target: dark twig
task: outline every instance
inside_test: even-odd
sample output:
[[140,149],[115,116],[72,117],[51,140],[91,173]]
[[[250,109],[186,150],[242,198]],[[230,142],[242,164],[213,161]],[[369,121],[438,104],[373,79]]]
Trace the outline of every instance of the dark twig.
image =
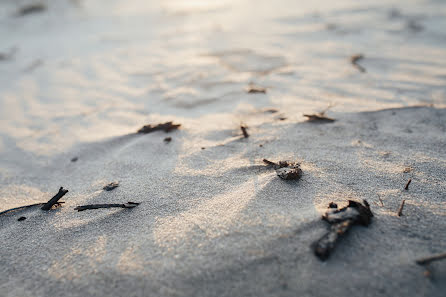
[[384,207],[383,201],[382,200],[380,196],[378,194],[378,198],[380,202],[382,207]]
[[137,133],[144,134],[150,133],[156,131],[163,131],[167,133],[177,129],[182,125],[180,124],[173,124],[173,122],[172,121],[164,123],[154,126],[150,125],[146,125],[141,128],[137,131]]
[[331,118],[330,118],[320,113],[318,114],[304,114],[303,116],[307,117],[309,122],[333,122],[336,120]]
[[257,93],[261,93],[265,94],[267,90],[265,90],[267,89],[262,87],[251,85],[250,86],[247,90],[247,93],[253,94]]
[[[24,209],[38,206],[42,206],[46,204],[47,203],[37,203],[35,204],[27,205],[14,208],[10,209],[0,212],[0,215],[2,215],[10,212]],[[59,205],[65,202],[58,202],[54,205],[56,206],[60,206]]]
[[51,207],[57,203],[59,199],[63,197],[68,191],[68,190],[62,188],[64,187],[60,187],[59,192],[45,204],[43,205],[41,209],[46,211],[51,209]]
[[103,187],[103,190],[110,191],[118,187],[119,186],[119,182],[112,182],[108,184]]
[[412,180],[410,178],[406,184],[404,189],[407,190],[409,189],[409,186]]
[[316,256],[321,260],[325,260],[329,257],[337,242],[340,236],[346,233],[350,228],[352,226],[357,224],[365,226],[369,225],[373,216],[369,205],[365,199],[362,204],[355,201],[349,200],[349,205],[341,209],[338,209],[336,204],[330,202],[329,208],[322,219],[326,221],[331,225],[330,230],[312,245],[313,250]]
[[110,208],[133,208],[140,204],[139,203],[131,202],[127,202],[129,203],[119,204],[95,204],[89,205],[77,206],[74,210],[82,211],[90,209]]
[[165,139],[164,137],[164,142],[168,143],[172,141],[172,138],[170,137],[166,137]]
[[361,72],[366,72],[366,69],[357,63],[361,60],[365,58],[364,57],[362,54],[357,54],[352,56],[351,56],[350,60],[352,64],[353,65]]
[[420,265],[425,265],[430,263],[431,262],[439,260],[446,259],[446,252],[443,253],[435,254],[427,257],[416,260],[416,263]]
[[244,138],[248,138],[249,136],[248,132],[247,131],[248,127],[244,125],[241,125],[240,127],[242,131]]
[[405,200],[402,200],[402,201],[398,210],[397,215],[400,216],[402,215],[402,212],[405,204]]

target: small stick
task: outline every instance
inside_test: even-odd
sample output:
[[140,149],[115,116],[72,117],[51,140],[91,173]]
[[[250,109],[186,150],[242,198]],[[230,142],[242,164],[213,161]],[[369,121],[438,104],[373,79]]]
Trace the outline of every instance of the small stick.
[[172,121],[164,123],[154,126],[150,125],[146,125],[141,128],[136,132],[140,134],[145,134],[150,133],[156,131],[163,131],[167,133],[180,128],[181,124],[173,124],[173,122]]
[[41,209],[46,211],[51,209],[51,207],[57,203],[59,199],[63,197],[68,191],[68,190],[62,188],[64,187],[60,187],[59,192],[45,204],[43,205]]
[[[14,208],[10,209],[0,212],[0,215],[2,215],[13,211],[20,210],[37,206],[42,206],[46,204],[47,203],[37,203],[35,204],[27,205]],[[54,205],[58,205],[56,206],[66,202],[58,202]]]
[[241,125],[240,127],[242,131],[244,138],[248,138],[249,136],[248,132],[247,131],[247,126]]
[[351,60],[351,63],[361,72],[366,72],[365,68],[358,64],[358,61],[362,60],[365,57],[361,54],[356,54],[358,55],[353,55],[350,60]]
[[279,165],[277,163],[270,161],[266,159],[263,159],[263,162],[269,165],[274,165],[272,166]]
[[400,217],[402,214],[403,208],[405,204],[405,200],[402,200],[401,204],[398,210],[397,215]]
[[416,263],[420,265],[423,265],[428,264],[431,262],[444,259],[446,258],[446,252],[443,253],[435,254],[427,257],[416,260]]
[[77,206],[74,210],[82,211],[90,209],[110,208],[133,208],[140,204],[139,203],[133,202],[127,202],[129,203],[119,204],[95,204],[89,205]]
[[409,189],[409,186],[412,180],[411,181],[411,177],[406,184],[404,189],[407,190]]

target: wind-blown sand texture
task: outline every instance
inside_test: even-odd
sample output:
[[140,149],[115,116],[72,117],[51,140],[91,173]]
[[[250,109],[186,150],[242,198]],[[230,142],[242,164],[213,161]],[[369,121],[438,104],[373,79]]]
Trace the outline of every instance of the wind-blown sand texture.
[[[441,1],[375,1],[368,3],[344,0],[335,3],[286,1],[223,1],[218,4],[198,1],[168,1],[146,5],[146,1],[44,1],[48,9],[19,17],[15,14],[26,1],[4,1],[0,3],[0,53],[15,53],[0,62],[0,210],[49,201],[61,186],[69,190],[59,208],[47,212],[35,207],[0,215],[0,296],[409,296],[442,296],[446,290],[446,261],[436,261],[425,267],[416,264],[416,259],[446,251],[446,15],[446,4]],[[310,247],[329,227],[320,217],[332,201],[343,207],[348,200],[368,200],[374,216],[369,227],[356,226],[341,240],[328,260],[321,263]],[[304,175],[297,181],[282,180],[262,159],[299,161]],[[170,122],[182,124],[178,131],[136,134],[143,125]],[[122,203],[141,202],[137,207],[74,211],[76,205]],[[334,105],[325,114],[336,121],[328,123],[309,122],[301,115],[321,112],[330,104]],[[360,53],[365,57],[357,61],[364,73],[351,64],[350,56]],[[266,93],[247,93],[250,83],[267,89]],[[118,180],[120,185],[112,191],[102,190],[105,185]],[[248,126],[249,138],[243,137],[240,124]],[[402,200],[406,200],[401,216],[396,215]],[[413,179],[408,190],[403,190],[409,178]]]

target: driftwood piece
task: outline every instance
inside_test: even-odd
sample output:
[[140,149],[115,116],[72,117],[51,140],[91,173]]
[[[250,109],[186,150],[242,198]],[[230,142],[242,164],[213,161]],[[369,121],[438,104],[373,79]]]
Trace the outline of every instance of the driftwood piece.
[[329,207],[322,219],[330,224],[330,230],[312,245],[313,250],[315,254],[320,260],[324,260],[328,259],[336,244],[339,238],[349,230],[351,226],[359,224],[358,225],[368,226],[371,222],[373,215],[370,209],[368,202],[364,199],[363,204],[355,201],[349,200],[348,206],[338,209],[336,204],[330,203]]
[[266,159],[263,159],[263,162],[271,166],[275,169],[278,176],[283,179],[288,180],[294,180],[299,179],[302,175],[302,171],[299,163],[293,162],[284,161],[280,161],[277,163],[270,161]]
[[248,132],[247,131],[248,127],[244,125],[241,125],[240,128],[243,134],[244,138],[248,138],[249,136]]
[[46,203],[43,205],[41,209],[46,211],[51,209],[51,207],[57,203],[58,203],[58,200],[64,196],[68,191],[68,190],[62,188],[61,186],[57,194]]
[[[17,207],[0,212],[0,216],[1,215],[11,212],[24,209],[33,207],[42,206],[46,204],[47,203],[37,203],[29,205],[28,205]],[[54,204],[55,206],[59,206],[66,202],[56,202],[58,203]]]
[[435,254],[427,257],[421,258],[415,261],[419,265],[425,265],[430,263],[434,261],[445,259],[446,259],[446,252],[443,253]]
[[366,69],[357,63],[361,60],[365,58],[364,57],[362,54],[357,54],[352,56],[351,56],[350,60],[352,64],[353,65],[361,72],[366,72]]
[[140,204],[141,203],[131,202],[126,202],[128,203],[118,204],[93,204],[89,205],[77,206],[74,210],[82,211],[90,209],[110,208],[133,208]]
[[136,133],[145,134],[157,131],[163,131],[167,133],[177,129],[182,125],[180,124],[173,124],[173,122],[172,121],[164,123],[154,126],[150,125],[146,125],[141,128]]
[[119,182],[112,182],[108,184],[103,187],[103,190],[110,191],[118,187],[119,186]]

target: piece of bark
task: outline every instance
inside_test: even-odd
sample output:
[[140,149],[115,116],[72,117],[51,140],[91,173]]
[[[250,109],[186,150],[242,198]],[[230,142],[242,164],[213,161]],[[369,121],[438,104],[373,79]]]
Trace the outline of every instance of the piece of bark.
[[330,224],[330,230],[321,237],[320,239],[313,243],[312,247],[315,254],[320,260],[324,260],[328,259],[336,244],[339,238],[349,230],[352,225],[359,225],[368,226],[371,222],[373,215],[370,209],[368,202],[364,199],[363,204],[355,201],[349,200],[349,204],[346,207],[339,209],[334,204],[330,203],[329,207],[322,219]]
[[350,60],[352,64],[353,65],[361,72],[366,72],[366,69],[357,63],[361,60],[365,58],[364,57],[362,54],[357,54],[352,56],[351,56]]
[[280,161],[277,163],[270,161],[266,159],[263,159],[263,162],[271,166],[276,170],[276,174],[281,178],[285,180],[294,180],[299,179],[302,175],[302,171],[299,163],[293,162],[284,161]]
[[119,186],[119,182],[112,182],[108,184],[103,187],[103,190],[110,191],[118,187]]
[[327,117],[322,113],[318,113],[316,114],[304,114],[303,116],[307,117],[307,121],[310,122],[316,122],[325,123],[333,122],[336,120],[328,117]]
[[180,124],[173,124],[173,122],[172,121],[164,123],[154,126],[150,125],[146,125],[141,128],[136,133],[145,134],[157,131],[163,131],[167,133],[168,133],[179,128],[182,125]]
[[248,132],[247,131],[248,127],[243,125],[240,126],[240,127],[242,131],[244,138],[248,138],[249,136]]
[[77,206],[74,210],[82,211],[90,209],[110,208],[133,208],[140,204],[141,203],[131,202],[127,202],[129,203],[117,204],[95,204],[89,205]]
[[16,14],[16,16],[24,16],[35,13],[39,13],[45,11],[47,8],[44,4],[40,3],[33,3],[35,4],[31,4],[21,7],[19,10]]
[[41,209],[46,211],[51,209],[51,207],[57,203],[59,199],[60,199],[69,191],[65,189],[62,188],[64,187],[60,187],[60,188],[57,194],[46,203],[43,205]]
[[403,209],[405,204],[405,200],[402,200],[402,201],[398,210],[397,215],[400,217],[402,214]]
[[419,265],[425,265],[430,263],[434,261],[445,259],[446,259],[446,252],[442,253],[436,254],[426,257],[416,260],[416,263]]
[[406,184],[404,189],[407,190],[409,189],[409,186],[412,180],[410,178]]

